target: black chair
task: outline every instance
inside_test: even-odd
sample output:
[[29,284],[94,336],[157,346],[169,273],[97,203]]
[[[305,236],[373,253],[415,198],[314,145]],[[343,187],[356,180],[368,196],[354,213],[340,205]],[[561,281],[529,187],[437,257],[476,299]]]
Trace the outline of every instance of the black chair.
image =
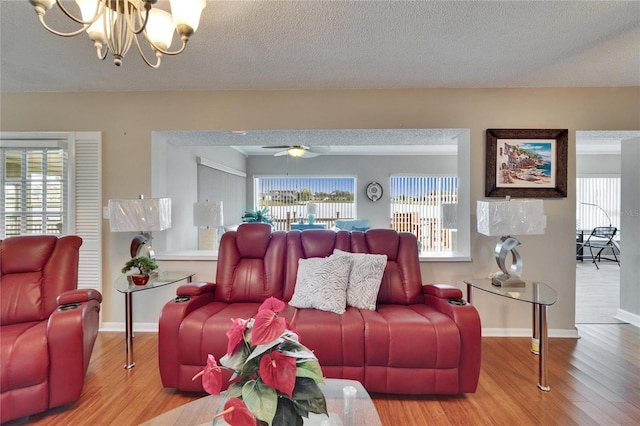
[[[617,227],[595,227],[592,231],[588,238],[577,248],[577,256],[584,257],[584,249],[588,248],[592,261],[598,270],[599,268],[597,261],[608,260],[617,262],[619,267],[620,265],[619,259],[617,255],[620,251],[620,247],[618,245],[613,239],[617,232]],[[609,248],[614,258],[603,256],[603,252]]]

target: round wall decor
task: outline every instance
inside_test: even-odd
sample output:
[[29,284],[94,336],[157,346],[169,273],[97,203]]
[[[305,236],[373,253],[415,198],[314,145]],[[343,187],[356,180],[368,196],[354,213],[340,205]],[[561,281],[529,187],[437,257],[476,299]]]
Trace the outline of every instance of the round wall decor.
[[369,199],[374,202],[378,200],[382,197],[383,192],[382,188],[380,184],[376,182],[372,182],[367,186],[366,190],[366,194]]

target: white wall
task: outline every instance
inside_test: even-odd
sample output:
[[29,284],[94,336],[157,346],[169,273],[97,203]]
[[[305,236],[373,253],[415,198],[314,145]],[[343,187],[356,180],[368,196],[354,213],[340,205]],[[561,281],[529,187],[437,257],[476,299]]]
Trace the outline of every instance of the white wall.
[[620,318],[640,326],[640,186],[637,182],[640,182],[640,138],[622,140],[622,169],[623,177],[621,187],[621,227],[622,231],[620,243],[621,247],[620,296],[620,309],[617,316]]
[[[484,197],[485,167],[485,133],[488,128],[569,129],[568,192],[567,198],[543,200],[548,221],[546,235],[523,238],[520,252],[526,262],[524,274],[555,287],[559,295],[558,302],[549,309],[549,323],[552,330],[574,330],[575,306],[575,136],[578,129],[603,130],[638,130],[640,87],[600,88],[341,90],[328,91],[196,92],[2,93],[0,115],[2,131],[102,131],[103,191],[103,206],[111,199],[152,193],[152,136],[155,131],[237,129],[277,130],[281,129],[468,128],[470,144],[470,205]],[[471,213],[471,263],[432,262],[420,264],[424,282],[450,283],[464,289],[463,278],[484,276],[495,269],[492,240],[475,232],[475,214]],[[124,320],[124,297],[112,287],[127,256],[131,237],[123,233],[109,233],[106,219],[103,225],[102,261],[104,270],[102,288],[103,296],[102,313],[105,322],[122,324]],[[481,316],[483,329],[530,330],[531,312],[525,304],[479,293],[473,301]],[[162,288],[142,292],[134,296],[135,311],[134,322],[157,323],[161,307],[169,298]],[[167,114],[167,105],[189,105],[189,109],[183,109]],[[164,164],[179,173],[181,169],[170,160]]]

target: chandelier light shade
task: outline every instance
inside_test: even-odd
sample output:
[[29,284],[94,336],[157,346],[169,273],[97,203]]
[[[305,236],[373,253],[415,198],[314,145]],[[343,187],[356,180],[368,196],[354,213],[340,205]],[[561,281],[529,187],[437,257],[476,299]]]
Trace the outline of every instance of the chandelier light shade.
[[198,202],[194,203],[193,214],[194,225],[198,227],[198,250],[216,250],[218,239],[218,228],[222,227],[224,223],[223,218],[223,201],[210,201],[206,200],[205,202]]
[[141,194],[139,199],[113,199],[108,201],[110,232],[141,232],[132,241],[130,249],[131,257],[145,255],[149,257],[153,257],[153,252],[150,245],[151,237],[149,233],[152,231],[161,231],[171,228],[171,198],[153,198],[145,199]]
[[[85,31],[93,42],[99,59],[105,59],[108,52],[112,53],[115,65],[120,66],[124,57],[133,42],[146,64],[153,68],[160,67],[162,55],[176,55],[184,51],[189,38],[198,29],[201,12],[206,5],[206,0],[170,0],[172,14],[152,6],[158,0],[74,0],[80,12],[80,17],[65,7],[61,0],[29,0],[34,7],[41,24],[49,31],[57,35],[67,37],[75,36]],[[77,30],[67,33],[57,31],[48,26],[45,20],[45,15],[55,4],[68,18],[80,25]],[[155,63],[148,60],[141,45],[140,38],[147,42],[156,56]],[[177,50],[169,51],[175,31],[180,36],[182,44]]]
[[[501,273],[496,275],[492,279],[492,283],[497,286],[523,286],[525,282],[520,279],[523,266],[523,262],[516,248],[520,243],[513,235],[539,235],[544,234],[546,227],[546,219],[542,200],[507,200],[496,201],[477,201],[477,227],[479,233],[489,236],[501,236],[494,251]],[[510,252],[512,256],[512,262],[510,267],[506,267],[506,257]]]

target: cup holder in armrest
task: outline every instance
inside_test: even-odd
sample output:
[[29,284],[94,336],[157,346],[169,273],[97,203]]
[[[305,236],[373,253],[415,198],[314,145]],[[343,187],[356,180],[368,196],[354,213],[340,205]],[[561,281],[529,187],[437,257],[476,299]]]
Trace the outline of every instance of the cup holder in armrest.
[[449,304],[461,306],[464,305],[468,304],[467,303],[465,300],[456,298],[451,298],[453,299],[448,299]]
[[70,303],[72,304],[68,304],[58,307],[58,309],[57,310],[61,312],[76,309],[78,308],[82,305],[79,303]]
[[191,297],[189,296],[179,296],[174,299],[174,302],[179,303],[181,303],[189,301]]

